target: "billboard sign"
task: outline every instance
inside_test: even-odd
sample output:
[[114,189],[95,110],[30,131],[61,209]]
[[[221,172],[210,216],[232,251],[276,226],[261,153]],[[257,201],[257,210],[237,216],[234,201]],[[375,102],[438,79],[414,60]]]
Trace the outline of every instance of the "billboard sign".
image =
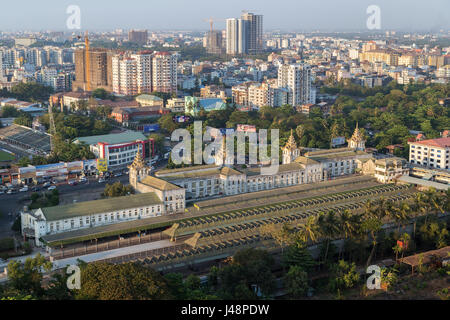
[[191,117],[189,116],[180,115],[176,116],[173,116],[173,122],[180,123],[186,123],[191,121]]
[[97,168],[99,172],[106,172],[108,169],[107,159],[97,159]]

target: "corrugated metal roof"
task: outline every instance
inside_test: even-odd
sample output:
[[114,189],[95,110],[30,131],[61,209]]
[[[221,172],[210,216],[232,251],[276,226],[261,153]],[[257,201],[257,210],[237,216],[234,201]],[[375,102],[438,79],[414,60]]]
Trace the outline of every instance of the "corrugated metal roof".
[[147,137],[143,134],[139,132],[131,131],[127,131],[122,133],[102,135],[82,137],[77,138],[76,141],[83,142],[89,145],[93,145],[102,142],[110,144],[117,144],[131,142],[138,140],[147,140]]
[[118,197],[89,201],[71,204],[51,207],[41,208],[42,211],[47,221],[59,220],[94,214],[103,213],[128,209],[163,203],[154,192],[141,194]]

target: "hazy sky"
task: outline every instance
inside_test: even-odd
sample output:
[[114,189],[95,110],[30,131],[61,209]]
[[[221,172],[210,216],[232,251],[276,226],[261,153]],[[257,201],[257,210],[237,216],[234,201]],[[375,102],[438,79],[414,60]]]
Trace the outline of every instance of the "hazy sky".
[[[0,7],[0,30],[67,30],[66,23],[68,16],[65,9],[70,5],[78,5],[81,10],[81,29],[100,30],[143,28],[154,30],[180,29],[185,30],[205,30],[209,28],[209,24],[203,20],[210,17],[221,19],[240,16],[242,9],[264,15],[264,30],[278,29],[287,30],[356,30],[365,29],[367,17],[366,9],[370,4],[378,5],[381,10],[381,29],[428,30],[450,29],[450,0],[286,0],[119,0],[35,0],[3,1]],[[219,29],[224,29],[225,21],[219,21],[214,25]]]

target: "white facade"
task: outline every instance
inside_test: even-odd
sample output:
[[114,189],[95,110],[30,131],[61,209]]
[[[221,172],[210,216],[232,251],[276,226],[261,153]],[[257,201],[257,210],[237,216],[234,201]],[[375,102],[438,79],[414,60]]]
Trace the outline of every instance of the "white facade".
[[[21,215],[22,234],[34,237],[37,246],[41,246],[40,238],[43,236],[83,229],[129,221],[160,216],[165,213],[164,204],[161,202],[153,205],[150,200],[149,204],[136,207],[132,207],[124,209],[110,210],[91,214],[81,213],[78,215],[67,217],[60,219],[54,219],[53,215],[48,218],[46,212],[47,208],[38,209],[33,212],[23,212]],[[73,205],[59,206],[51,208],[52,212],[61,208],[61,213],[64,217],[64,211],[71,206],[77,207],[77,203]],[[88,203],[94,208],[97,201],[105,201],[103,200],[95,200]],[[126,201],[126,197],[136,197],[134,196],[125,196],[122,201]]]
[[410,146],[409,163],[421,165],[430,168],[449,169],[450,153],[450,138],[439,138],[413,142],[409,142]]
[[152,62],[152,87],[153,91],[163,92],[170,93],[177,93],[177,55],[167,52],[157,52],[154,56]]
[[289,103],[293,106],[298,106],[304,104],[311,103],[315,103],[315,96],[312,91],[311,78],[311,69],[310,65],[301,63],[303,64],[284,65],[280,66],[278,70],[278,87],[283,88],[287,88],[289,91]]

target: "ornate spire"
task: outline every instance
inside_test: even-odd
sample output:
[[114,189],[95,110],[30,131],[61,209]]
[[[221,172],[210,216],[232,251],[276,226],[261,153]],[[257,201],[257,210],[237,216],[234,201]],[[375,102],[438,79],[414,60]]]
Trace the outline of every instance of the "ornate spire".
[[297,147],[295,139],[293,135],[293,131],[291,128],[291,133],[287,143],[284,148],[285,149],[293,150],[298,148]]
[[136,154],[135,158],[133,162],[129,167],[130,168],[138,169],[143,168],[146,166],[145,162],[141,153],[141,151],[139,148],[138,151]]

